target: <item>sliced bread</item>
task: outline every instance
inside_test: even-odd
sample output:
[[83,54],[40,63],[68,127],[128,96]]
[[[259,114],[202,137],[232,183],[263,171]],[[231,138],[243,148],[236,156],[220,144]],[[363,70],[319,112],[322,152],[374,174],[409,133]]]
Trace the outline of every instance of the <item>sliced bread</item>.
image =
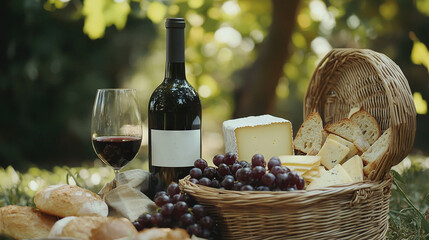
[[308,116],[302,124],[293,142],[295,150],[308,154],[312,151],[319,151],[322,145],[323,137],[323,122],[318,112],[313,112]]
[[362,109],[361,109],[350,116],[350,120],[351,120],[357,124],[360,128],[365,138],[370,145],[372,145],[381,135],[381,130],[379,125],[376,120],[371,114],[366,111]]
[[361,155],[362,160],[366,166],[364,167],[364,171],[365,175],[370,175],[371,171],[376,169],[382,158],[386,153],[388,150],[388,148],[391,143],[391,130],[390,128],[385,131],[369,149]]
[[340,121],[335,123],[326,125],[325,129],[327,132],[335,134],[353,143],[359,151],[364,152],[370,147],[369,143],[366,140],[361,130],[357,124],[351,120],[347,118],[345,118]]

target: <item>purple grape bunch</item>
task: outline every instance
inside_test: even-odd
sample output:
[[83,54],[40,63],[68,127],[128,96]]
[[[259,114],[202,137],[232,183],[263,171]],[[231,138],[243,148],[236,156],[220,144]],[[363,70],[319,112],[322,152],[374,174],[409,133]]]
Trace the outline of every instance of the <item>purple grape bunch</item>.
[[284,191],[303,190],[305,186],[305,180],[295,172],[286,167],[281,165],[281,160],[277,157],[272,157],[267,164],[262,154],[255,154],[252,158],[250,163],[238,160],[237,154],[229,152],[224,155],[220,154],[213,157],[213,163],[216,167],[209,166],[205,160],[199,159],[194,162],[194,167],[190,171],[190,181],[196,184],[222,189],[242,191]]
[[156,227],[167,228],[175,228],[177,227],[185,229],[191,235],[208,239],[215,239],[215,223],[212,217],[209,216],[205,208],[201,205],[196,203],[195,199],[191,196],[181,192],[178,184],[174,182],[167,187],[166,191],[161,191],[155,194],[154,201],[158,208],[156,214],[151,214],[145,213],[139,216],[133,223],[136,229],[140,231],[146,228]]

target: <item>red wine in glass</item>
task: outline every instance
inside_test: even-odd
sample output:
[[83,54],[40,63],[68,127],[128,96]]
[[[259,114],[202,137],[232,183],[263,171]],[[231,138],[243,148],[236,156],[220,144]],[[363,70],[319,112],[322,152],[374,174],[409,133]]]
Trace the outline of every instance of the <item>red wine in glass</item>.
[[141,145],[141,137],[121,136],[103,136],[101,137],[97,137],[93,139],[93,145],[96,152],[100,159],[106,164],[110,166],[115,169],[120,169],[124,166],[135,157],[138,152]]

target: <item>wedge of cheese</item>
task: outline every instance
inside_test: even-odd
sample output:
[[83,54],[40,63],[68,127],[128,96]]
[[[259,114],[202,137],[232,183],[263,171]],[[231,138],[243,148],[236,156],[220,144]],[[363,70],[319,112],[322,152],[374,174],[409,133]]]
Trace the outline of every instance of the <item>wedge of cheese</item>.
[[274,156],[287,155],[293,155],[292,136],[292,126],[290,121],[269,115],[262,115],[260,116],[254,116],[230,120],[223,122],[223,130],[225,141],[225,152],[232,152],[237,153],[239,159],[242,160],[250,161],[254,154],[262,154],[267,160]]
[[326,187],[335,185],[353,183],[353,181],[346,171],[344,169],[341,164],[336,164],[335,167],[326,172],[318,178],[314,180],[308,185],[306,189],[308,190]]
[[354,182],[358,182],[363,181],[363,162],[360,156],[356,155],[350,159],[343,164],[342,165],[344,169],[349,175],[353,181]]
[[334,134],[329,134],[327,137],[327,139],[331,139],[336,141],[345,146],[349,148],[349,152],[342,162],[339,163],[342,164],[345,160],[349,159],[358,153],[358,151],[354,144],[351,142],[341,137]]
[[347,155],[349,151],[349,148],[340,143],[336,141],[331,139],[327,139],[321,149],[317,155],[321,157],[321,162],[327,169],[331,169],[338,164],[344,160]]
[[320,166],[320,159],[322,159],[318,156],[298,155],[281,155],[283,156],[279,156],[280,162],[281,160],[282,165],[287,167],[291,170],[298,173],[298,175],[302,176],[307,172],[311,170],[316,167]]

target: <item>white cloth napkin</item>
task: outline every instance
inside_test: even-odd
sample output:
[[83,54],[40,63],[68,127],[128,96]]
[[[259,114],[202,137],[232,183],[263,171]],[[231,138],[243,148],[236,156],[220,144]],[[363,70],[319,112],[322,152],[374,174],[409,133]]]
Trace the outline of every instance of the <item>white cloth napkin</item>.
[[156,209],[155,203],[141,192],[148,189],[150,173],[146,171],[138,169],[126,171],[119,173],[119,178],[118,183],[114,180],[105,184],[103,188],[100,190],[99,194],[109,207],[109,216],[120,217],[124,217],[132,221],[136,220],[142,213],[155,213]]

